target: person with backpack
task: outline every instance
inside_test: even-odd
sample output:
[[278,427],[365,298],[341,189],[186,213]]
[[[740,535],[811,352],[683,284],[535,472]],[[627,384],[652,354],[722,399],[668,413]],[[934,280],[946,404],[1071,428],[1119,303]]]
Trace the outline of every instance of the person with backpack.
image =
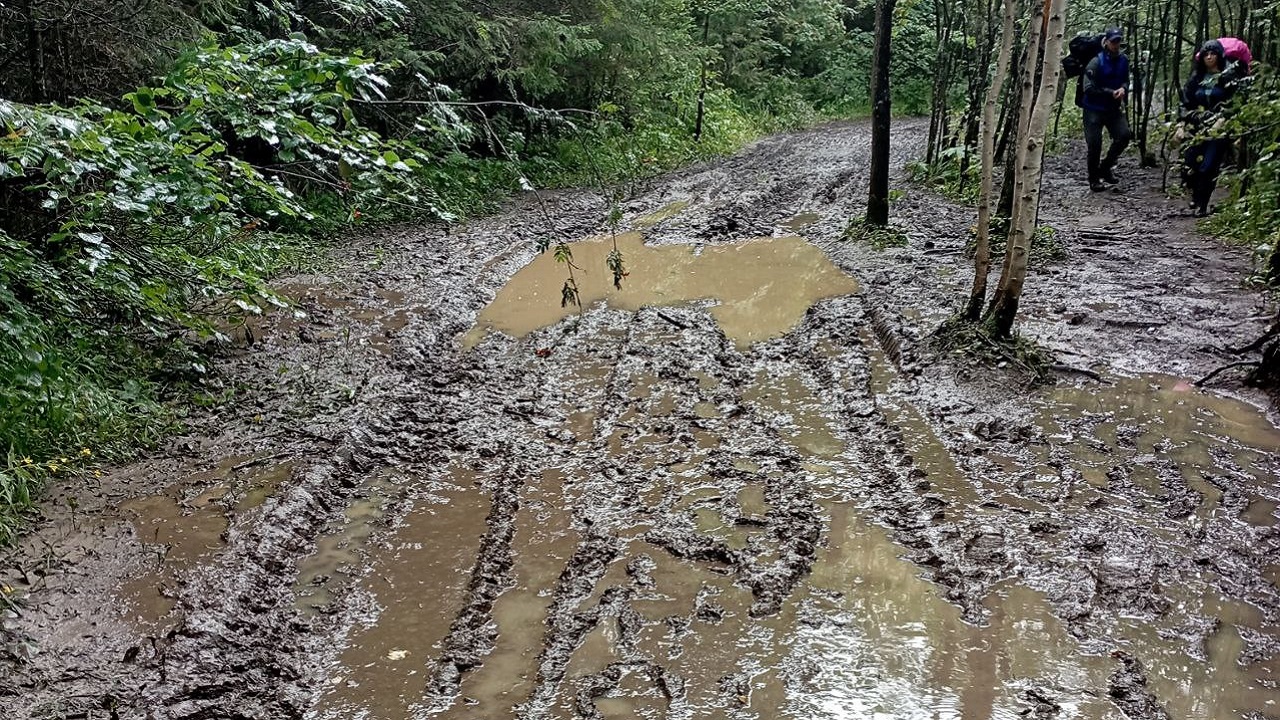
[[[1124,33],[1118,28],[1109,28],[1102,35],[1099,51],[1086,65],[1081,80],[1081,95],[1078,103],[1083,109],[1084,132],[1087,148],[1087,167],[1090,190],[1097,192],[1105,190],[1110,185],[1119,183],[1114,173],[1114,166],[1133,137],[1125,116],[1125,106],[1130,78],[1128,57],[1120,51]],[[1112,139],[1105,157],[1101,156],[1104,127]]]
[[1221,119],[1221,110],[1235,93],[1242,68],[1238,63],[1228,60],[1222,43],[1218,40],[1209,40],[1204,43],[1195,57],[1193,71],[1182,92],[1183,123],[1196,134],[1207,137],[1189,147],[1185,154],[1183,179],[1191,193],[1191,205],[1196,217],[1206,217],[1209,213],[1208,206],[1230,143],[1226,137],[1213,137]]

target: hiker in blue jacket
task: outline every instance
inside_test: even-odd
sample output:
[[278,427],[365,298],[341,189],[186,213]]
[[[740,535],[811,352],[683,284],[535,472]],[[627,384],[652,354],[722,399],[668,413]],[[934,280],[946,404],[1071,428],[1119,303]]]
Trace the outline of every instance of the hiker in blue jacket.
[[1218,134],[1217,126],[1221,118],[1221,109],[1235,93],[1240,67],[1225,58],[1223,46],[1218,40],[1209,40],[1203,44],[1195,59],[1194,69],[1182,93],[1183,122],[1198,135],[1209,136],[1188,148],[1184,160],[1184,180],[1191,192],[1191,206],[1197,218],[1209,215],[1209,202],[1230,144],[1228,139]]
[[[1096,192],[1119,183],[1113,172],[1115,164],[1130,142],[1132,135],[1125,116],[1125,106],[1130,78],[1128,58],[1121,51],[1123,35],[1119,28],[1108,28],[1103,35],[1100,51],[1086,66],[1082,79],[1082,98],[1084,134],[1087,146],[1087,163],[1090,188]],[[1104,127],[1112,139],[1106,157],[1101,157],[1102,135]]]

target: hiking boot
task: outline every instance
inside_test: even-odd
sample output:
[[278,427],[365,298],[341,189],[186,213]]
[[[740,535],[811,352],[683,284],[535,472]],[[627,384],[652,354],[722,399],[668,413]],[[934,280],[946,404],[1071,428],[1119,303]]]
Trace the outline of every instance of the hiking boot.
[[1108,186],[1100,180],[1094,180],[1090,182],[1089,188],[1093,192],[1102,192],[1108,189]]
[[1108,184],[1115,185],[1119,183],[1118,179],[1111,168],[1100,170],[1099,177],[1101,181]]

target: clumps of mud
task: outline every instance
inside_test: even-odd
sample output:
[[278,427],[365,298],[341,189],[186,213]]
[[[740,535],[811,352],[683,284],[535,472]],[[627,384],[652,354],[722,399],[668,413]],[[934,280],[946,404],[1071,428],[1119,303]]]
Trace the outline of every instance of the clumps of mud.
[[[684,560],[715,564],[734,576],[742,585],[750,589],[755,599],[749,613],[754,618],[778,613],[781,605],[812,567],[820,541],[822,522],[819,509],[812,499],[796,491],[803,486],[788,474],[769,476],[764,494],[771,507],[764,519],[736,517],[733,524],[762,528],[768,540],[758,539],[756,546],[745,549],[730,548],[724,541],[701,533],[679,518],[668,516],[644,536],[646,541],[669,552],[672,556]],[[761,562],[761,550],[764,543],[776,558],[771,562]]]
[[1133,720],[1170,720],[1170,717],[1153,694],[1147,688],[1147,677],[1142,662],[1125,651],[1117,651],[1112,655],[1122,664],[1109,679],[1108,695],[1125,714]]
[[605,716],[598,709],[597,700],[617,690],[626,675],[635,674],[644,676],[655,690],[660,692],[667,705],[668,715],[688,713],[680,706],[685,694],[684,680],[658,664],[648,660],[614,662],[604,670],[598,673],[583,676],[576,681],[575,706],[578,716],[584,720],[604,720]]

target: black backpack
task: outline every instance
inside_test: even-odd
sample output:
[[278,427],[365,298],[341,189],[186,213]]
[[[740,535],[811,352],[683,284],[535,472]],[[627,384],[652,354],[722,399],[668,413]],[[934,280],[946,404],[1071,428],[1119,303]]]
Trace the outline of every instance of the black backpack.
[[1104,36],[1101,32],[1097,34],[1082,32],[1071,39],[1068,44],[1068,55],[1062,60],[1062,69],[1067,78],[1077,78],[1074,100],[1077,106],[1082,106],[1083,100],[1082,78],[1088,63],[1102,51],[1101,43]]
[[1062,61],[1063,72],[1069,79],[1082,76],[1089,62],[1100,53],[1103,34],[1095,34],[1084,32],[1078,34],[1068,42],[1068,54]]

